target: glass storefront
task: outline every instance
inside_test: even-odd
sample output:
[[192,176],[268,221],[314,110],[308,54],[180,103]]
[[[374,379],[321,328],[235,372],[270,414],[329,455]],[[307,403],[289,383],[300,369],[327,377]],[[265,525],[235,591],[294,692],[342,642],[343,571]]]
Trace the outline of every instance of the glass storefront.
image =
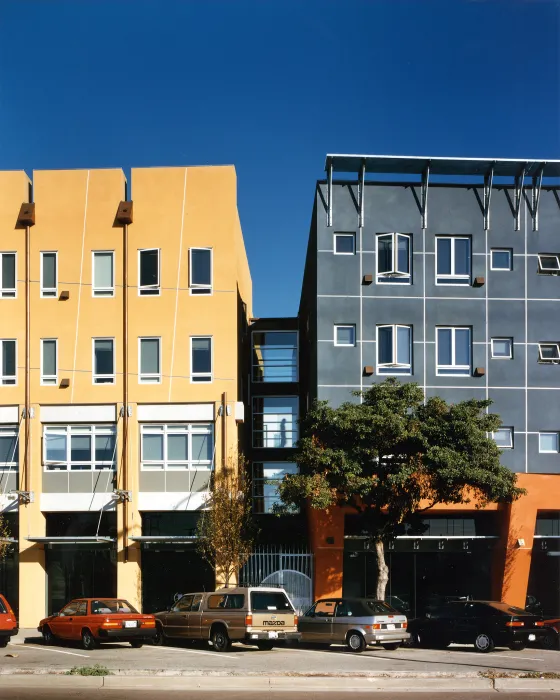
[[[19,557],[17,544],[13,544],[9,548],[4,559],[0,560],[0,592],[6,597],[10,604],[14,609],[17,616],[19,599],[18,590],[18,563]],[[10,536],[18,540],[18,517],[17,513],[4,513],[3,516],[8,526]]]

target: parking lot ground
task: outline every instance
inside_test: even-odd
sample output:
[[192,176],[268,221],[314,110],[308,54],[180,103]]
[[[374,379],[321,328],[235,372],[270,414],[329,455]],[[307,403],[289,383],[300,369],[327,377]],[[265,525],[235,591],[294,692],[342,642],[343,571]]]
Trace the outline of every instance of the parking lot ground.
[[409,676],[416,675],[474,675],[489,669],[512,674],[535,671],[560,673],[560,652],[531,648],[515,652],[508,649],[499,649],[488,654],[481,654],[466,646],[452,646],[446,650],[434,650],[403,647],[395,651],[387,651],[381,648],[371,648],[361,654],[354,654],[343,647],[333,646],[329,648],[279,647],[269,651],[261,651],[256,648],[235,643],[229,653],[216,653],[207,644],[156,647],[149,644],[140,649],[133,649],[127,644],[108,644],[92,651],[85,651],[76,644],[59,644],[47,647],[35,630],[22,630],[5,649],[0,650],[0,674],[19,673],[61,673],[75,666],[90,666],[97,663],[116,673],[135,675],[141,674],[184,675],[225,675],[229,676],[276,675],[309,676],[339,675],[364,676],[384,674]]

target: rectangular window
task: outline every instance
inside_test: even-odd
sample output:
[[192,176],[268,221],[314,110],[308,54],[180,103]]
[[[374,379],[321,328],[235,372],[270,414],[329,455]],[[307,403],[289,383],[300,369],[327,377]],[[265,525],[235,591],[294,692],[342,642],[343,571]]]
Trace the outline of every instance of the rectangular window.
[[191,337],[191,382],[212,382],[212,337]]
[[355,335],[355,325],[334,325],[334,342],[335,346],[355,346],[356,342]]
[[114,470],[116,462],[116,425],[64,425],[62,426],[44,426],[43,439],[43,460],[45,469],[50,471],[57,470],[65,471],[84,470]]
[[0,426],[0,471],[17,470],[19,461],[19,444],[18,425],[12,426]]
[[470,375],[471,369],[471,329],[464,327],[453,327],[441,328],[436,329],[436,337],[437,375]]
[[17,382],[16,362],[17,352],[17,340],[0,340],[0,384],[5,385],[15,385]]
[[57,287],[57,275],[58,269],[57,252],[41,252],[41,298],[55,298],[58,296]]
[[264,331],[262,332],[253,332],[252,337],[253,346],[252,350],[253,364],[252,370],[253,382],[298,382],[298,333],[294,331]]
[[190,256],[189,281],[190,293],[193,295],[207,295],[212,293],[212,249],[208,248],[192,248],[188,251]]
[[355,233],[334,233],[334,253],[337,254],[347,255],[351,255],[355,254]]
[[513,338],[491,338],[491,357],[494,359],[513,359]]
[[560,451],[560,447],[559,432],[543,432],[539,434],[539,453],[557,453]]
[[0,298],[16,298],[16,252],[4,252],[0,254]]
[[116,375],[115,363],[114,338],[97,338],[93,340],[93,384],[114,384]]
[[41,385],[55,385],[58,383],[57,372],[57,339],[41,339]]
[[160,295],[160,249],[145,249],[139,251],[139,295]]
[[560,343],[555,342],[543,343],[538,344],[538,358],[539,363],[545,363],[556,364],[560,363]]
[[513,449],[513,427],[503,427],[491,434],[497,446],[503,449]]
[[253,464],[253,477],[252,481],[253,493],[253,511],[256,513],[273,513],[274,509],[274,505],[282,503],[278,491],[278,486],[287,474],[298,474],[298,467],[296,463],[284,462],[260,462]]
[[139,383],[161,383],[161,338],[139,338]]
[[253,446],[264,448],[293,448],[298,439],[298,397],[281,396],[253,397]]
[[412,327],[403,325],[384,325],[382,326],[377,326],[377,358],[378,374],[393,375],[397,374],[404,375],[408,375],[412,374],[411,360],[412,358]]
[[214,451],[214,442],[212,425],[202,424],[192,424],[150,425],[146,424],[141,426],[141,469],[146,470],[191,470],[195,472],[199,470],[209,471],[212,467]]
[[437,236],[436,241],[436,284],[469,285],[471,281],[471,239],[468,237],[445,237]]
[[513,254],[512,249],[491,249],[491,270],[496,271],[511,271],[513,268]]
[[114,278],[114,251],[93,251],[92,256],[93,277],[92,292],[94,297],[113,297],[115,293]]
[[556,275],[560,274],[560,254],[547,253],[538,254],[538,270],[539,274]]
[[404,284],[411,284],[411,236],[405,234],[391,233],[389,234],[377,234],[376,239],[377,275],[377,283]]

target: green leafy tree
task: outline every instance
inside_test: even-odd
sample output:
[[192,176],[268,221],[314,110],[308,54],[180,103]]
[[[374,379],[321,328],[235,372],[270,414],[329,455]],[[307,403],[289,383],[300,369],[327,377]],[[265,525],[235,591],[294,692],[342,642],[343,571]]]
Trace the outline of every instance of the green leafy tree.
[[312,508],[319,509],[342,505],[350,506],[361,515],[364,530],[371,539],[377,559],[378,575],[376,594],[378,599],[384,599],[388,573],[384,552],[385,544],[401,531],[404,524],[418,522],[419,514],[437,504],[463,504],[473,502],[478,509],[490,502],[511,502],[526,492],[516,486],[516,475],[500,463],[500,450],[487,434],[501,427],[500,416],[486,412],[492,401],[472,399],[451,405],[438,396],[424,400],[423,390],[415,383],[404,383],[390,378],[363,392],[356,392],[362,403],[346,403],[335,409],[326,402],[316,402],[301,422],[301,437],[295,459],[300,466],[300,474],[287,476],[280,486],[280,494],[285,507],[302,506],[307,502]]
[[5,517],[0,514],[0,563],[6,556],[11,546],[11,542],[9,541],[10,535],[10,531]]

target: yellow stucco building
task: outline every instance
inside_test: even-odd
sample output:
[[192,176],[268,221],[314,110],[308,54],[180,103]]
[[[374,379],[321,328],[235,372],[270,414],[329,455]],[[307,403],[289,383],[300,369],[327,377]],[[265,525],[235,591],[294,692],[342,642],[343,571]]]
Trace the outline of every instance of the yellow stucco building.
[[250,274],[237,210],[234,167],[133,168],[129,196],[124,172],[117,170],[34,171],[32,185],[25,172],[1,172],[0,179],[0,504],[17,544],[0,571],[0,586],[19,608],[20,627],[31,627],[71,597],[90,594],[123,596],[136,605],[151,610],[168,602],[173,592],[184,589],[186,571],[198,585],[213,585],[213,575],[196,555],[192,535],[207,496],[210,475],[237,445],[244,412],[241,368],[252,294]]

